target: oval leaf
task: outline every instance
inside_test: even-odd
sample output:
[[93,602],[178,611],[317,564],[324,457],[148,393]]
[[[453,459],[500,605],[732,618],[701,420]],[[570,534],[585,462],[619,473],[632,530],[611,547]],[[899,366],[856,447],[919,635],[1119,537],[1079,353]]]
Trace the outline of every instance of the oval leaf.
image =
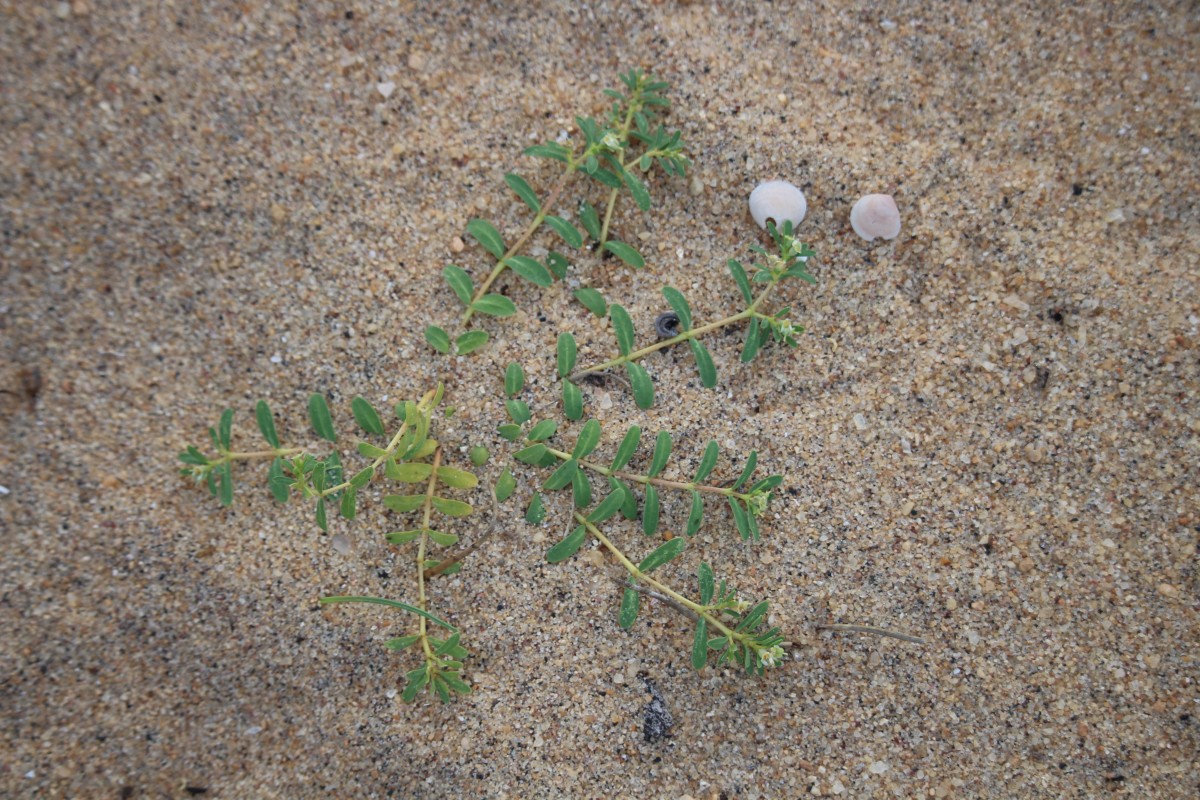
[[691,507],[686,528],[686,535],[690,537],[694,536],[699,529],[703,518],[703,501],[699,492],[693,490],[691,493]]
[[491,293],[480,298],[471,304],[471,308],[478,312],[502,318],[511,316],[516,313],[516,306],[507,296]]
[[542,288],[551,286],[553,282],[553,277],[547,269],[539,262],[531,257],[523,256],[512,256],[505,261],[513,271],[526,280]]
[[752,303],[753,297],[749,281],[743,266],[737,261],[732,259],[728,261],[728,269],[736,282],[746,304]]
[[443,270],[443,276],[461,302],[465,305],[469,304],[474,291],[473,283],[469,275],[460,267],[456,265],[447,265]]
[[665,298],[676,314],[684,331],[689,330],[693,327],[691,314],[689,305],[682,293],[670,286],[664,286],[661,291]]
[[573,292],[573,296],[590,311],[595,315],[602,318],[608,313],[608,306],[602,294],[598,291],[588,287],[584,287]]
[[569,332],[564,332],[557,338],[557,370],[559,378],[567,378],[573,370],[576,362],[577,348],[574,337]]
[[488,335],[486,331],[478,330],[471,330],[460,335],[456,341],[455,346],[458,353],[464,355],[471,353],[483,346],[488,340]]
[[707,622],[704,617],[700,617],[694,636],[691,661],[693,668],[698,671],[702,669],[707,663],[708,642],[707,631]]
[[551,215],[547,215],[544,220],[571,248],[579,249],[583,243],[583,236],[571,223],[561,217]]
[[461,489],[468,489],[475,488],[478,484],[478,478],[473,474],[469,472],[449,467],[440,466],[437,471],[438,480],[445,485],[452,488]]
[[528,435],[527,440],[533,442],[538,442],[543,441],[553,436],[557,430],[557,422],[551,418],[540,422],[533,426]]
[[424,463],[399,463],[401,464],[389,465],[387,472],[387,478],[406,483],[418,483],[427,481],[432,472],[432,466]]
[[634,425],[629,428],[620,445],[611,466],[611,470],[619,470],[625,467],[634,454],[640,441],[641,431],[639,426]]
[[581,524],[546,553],[546,560],[550,563],[558,563],[574,555],[581,547],[587,536],[587,529]]
[[462,501],[434,496],[430,498],[433,506],[440,512],[449,516],[460,517],[469,515],[472,511],[472,506],[468,503]]
[[507,366],[505,374],[505,391],[508,397],[512,397],[521,392],[524,386],[525,378],[523,370],[519,363],[513,362]]
[[504,176],[505,182],[518,196],[535,214],[540,211],[541,207],[535,192],[524,179],[515,174],[509,173]]
[[449,354],[451,347],[451,341],[446,331],[439,327],[435,326],[427,326],[424,331],[425,340],[438,352],[444,354]]
[[314,430],[320,437],[329,441],[336,441],[336,435],[327,403],[323,395],[314,393],[309,397],[309,414],[311,424]]
[[486,220],[478,219],[471,219],[467,225],[467,232],[478,241],[489,252],[498,259],[503,257],[506,248],[503,238],[495,228]]
[[532,497],[526,511],[525,517],[525,521],[530,524],[536,524],[540,523],[544,520],[546,513],[543,503],[539,494],[535,492]]
[[583,469],[577,469],[571,480],[572,488],[573,502],[576,508],[584,508],[590,505],[592,501],[592,494],[591,485],[586,473]]
[[710,353],[704,345],[696,339],[689,339],[688,343],[696,361],[702,384],[705,388],[712,388],[716,385],[717,377],[716,369]]
[[752,450],[748,457],[744,468],[740,476],[731,487],[733,491],[737,491],[746,482],[753,472],[757,463],[757,452]]
[[601,235],[601,228],[598,215],[594,207],[586,202],[582,202],[580,206],[579,215],[580,220],[592,239],[599,240]]
[[639,611],[640,599],[639,593],[635,590],[631,588],[626,588],[623,594],[620,607],[619,618],[619,624],[621,628],[628,630],[635,622]]
[[551,491],[559,490],[570,484],[579,467],[578,462],[574,458],[566,461],[560,466],[551,475],[544,484],[544,489]]
[[505,468],[496,482],[494,494],[497,502],[504,502],[512,495],[516,487],[515,479],[510,470]]
[[279,448],[280,445],[275,426],[273,416],[266,401],[259,400],[256,406],[256,421],[261,432],[265,440],[274,448]]
[[620,510],[625,501],[624,490],[618,487],[607,495],[603,501],[587,516],[588,520],[594,523],[600,523],[605,521],[610,518]]
[[677,537],[659,546],[638,565],[638,570],[643,573],[648,573],[677,557],[686,548],[686,540]]
[[645,489],[645,497],[642,515],[642,526],[645,536],[653,536],[658,527],[660,512],[660,499],[657,489],[652,485],[647,485]]
[[654,477],[658,475],[665,466],[669,458],[671,450],[671,437],[668,431],[660,431],[656,439],[655,447],[648,473],[648,477]]
[[604,243],[604,249],[612,253],[629,265],[639,269],[645,266],[645,261],[641,254],[633,247],[623,242],[610,240]]
[[609,315],[621,355],[628,355],[633,348],[635,337],[632,322],[626,310],[618,304],[613,303],[609,309]]
[[380,436],[385,435],[384,425],[378,413],[369,402],[360,396],[356,396],[351,403],[351,408],[356,421],[361,428],[368,433]]
[[710,440],[707,444],[700,463],[699,467],[693,480],[694,483],[701,483],[708,477],[715,465],[719,454],[719,449],[715,440]]
[[425,495],[408,495],[404,496],[394,495],[389,495],[384,497],[383,501],[385,506],[390,509],[401,513],[412,511],[423,506],[425,502]]
[[585,458],[592,453],[599,442],[601,434],[601,425],[596,419],[589,419],[582,428],[577,439],[572,455],[576,459]]
[[641,409],[646,410],[654,405],[654,385],[647,372],[639,364],[632,362],[626,362],[626,372],[632,388],[636,405]]
[[700,601],[702,605],[708,605],[711,601],[714,593],[715,581],[713,572],[710,566],[705,562],[701,562],[698,571],[698,581],[699,585]]
[[581,418],[583,413],[582,393],[578,386],[569,380],[562,383],[562,395],[564,416],[569,420],[575,421]]

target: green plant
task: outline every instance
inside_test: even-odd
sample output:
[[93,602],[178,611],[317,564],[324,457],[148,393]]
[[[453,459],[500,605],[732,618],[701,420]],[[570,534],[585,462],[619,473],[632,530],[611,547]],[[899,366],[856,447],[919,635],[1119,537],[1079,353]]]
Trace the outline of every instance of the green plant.
[[[393,408],[400,425],[389,438],[381,415],[367,400],[356,396],[351,403],[352,414],[362,431],[376,440],[356,440],[353,448],[370,463],[347,480],[337,449],[320,459],[297,447],[281,448],[272,413],[265,402],[258,402],[255,415],[259,430],[270,447],[261,451],[237,452],[231,446],[233,411],[227,408],[210,434],[216,454],[208,456],[192,445],[178,455],[184,466],[181,473],[204,483],[224,506],[232,503],[234,488],[232,462],[271,459],[267,477],[268,487],[275,500],[285,504],[293,494],[314,504],[317,526],[328,531],[327,500],[346,520],[357,516],[357,494],[379,475],[400,484],[424,484],[421,494],[389,494],[383,498],[384,507],[401,514],[418,514],[420,521],[416,528],[387,534],[387,540],[394,545],[415,545],[416,604],[375,597],[341,596],[321,598],[321,604],[354,602],[380,604],[415,614],[417,632],[389,639],[384,645],[393,653],[416,647],[423,663],[408,673],[403,699],[410,702],[425,686],[445,701],[454,693],[469,693],[470,687],[461,677],[462,662],[469,652],[460,644],[461,634],[454,626],[429,611],[428,583],[431,578],[460,571],[462,558],[474,547],[438,558],[430,558],[433,547],[451,548],[460,540],[457,534],[432,528],[433,513],[452,518],[468,517],[474,510],[471,503],[443,496],[439,489],[471,490],[479,484],[474,473],[441,464],[443,449],[430,435],[435,410],[443,397],[440,385],[417,401],[404,401]],[[309,421],[316,435],[331,443],[339,442],[327,401],[316,393],[309,398]],[[450,631],[446,638],[435,638],[428,629],[430,623]]]
[[[588,178],[609,190],[602,222],[593,205],[580,200],[578,220],[598,247],[638,269],[645,265],[644,257],[630,244],[609,238],[610,226],[619,193],[626,189],[643,212],[651,207],[651,199],[643,178],[656,167],[668,175],[683,175],[689,165],[679,131],[670,131],[653,120],[656,113],[670,107],[664,93],[669,85],[635,69],[620,77],[624,91],[604,90],[614,102],[604,122],[587,117],[575,117],[579,137],[566,143],[550,142],[525,149],[526,154],[562,163],[562,171],[543,200],[523,177],[513,173],[505,174],[505,182],[535,216],[510,245],[493,224],[483,219],[471,219],[466,230],[495,260],[487,276],[476,287],[468,271],[451,263],[442,270],[445,280],[465,308],[458,323],[467,327],[476,313],[499,317],[513,316],[518,308],[509,297],[490,290],[505,271],[509,269],[531,284],[544,289],[565,276],[569,265],[566,256],[550,250],[544,264],[522,252],[545,224],[571,249],[583,249],[586,240],[582,232],[564,217],[550,213],[579,178]],[[425,330],[426,341],[440,353],[469,353],[485,344],[489,336],[482,330],[466,330],[453,341],[442,327],[430,326]]]
[[[637,405],[644,410],[654,403],[654,385],[648,373],[639,361],[658,351],[686,341],[695,358],[703,387],[710,388],[716,386],[717,376],[712,356],[700,339],[723,328],[749,320],[741,360],[744,364],[752,361],[770,337],[791,347],[797,346],[796,336],[804,330],[789,319],[790,307],[785,307],[773,313],[763,311],[767,299],[782,282],[796,278],[812,283],[817,282],[808,270],[809,261],[815,254],[809,246],[793,236],[790,222],[785,222],[781,231],[770,223],[769,230],[776,243],[777,253],[770,253],[756,245],[750,249],[762,256],[765,263],[754,262],[755,273],[751,279],[740,261],[730,259],[727,266],[746,305],[741,311],[711,323],[694,327],[690,306],[683,294],[668,285],[662,291],[681,330],[679,334],[637,349],[633,323],[625,309],[614,303],[606,307],[618,345],[618,354],[607,360],[572,372],[576,344],[571,334],[562,334],[559,343],[559,375],[563,380],[563,405],[569,418],[573,408],[580,407],[579,390],[572,385],[587,377],[623,367]],[[605,301],[590,294],[583,302],[597,315],[604,316]],[[765,284],[755,295],[751,284]],[[563,363],[571,365],[564,370]]]

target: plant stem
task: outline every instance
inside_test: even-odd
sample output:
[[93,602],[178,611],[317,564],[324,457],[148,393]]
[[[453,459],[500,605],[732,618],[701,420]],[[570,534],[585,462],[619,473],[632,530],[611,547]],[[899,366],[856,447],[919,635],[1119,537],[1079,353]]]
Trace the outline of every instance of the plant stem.
[[228,451],[222,454],[223,456],[217,463],[223,463],[227,461],[257,459],[264,458],[285,457],[295,455],[304,452],[304,448],[280,448],[276,449],[258,451],[238,452]]
[[[622,470],[613,470],[591,461],[583,459],[577,459],[580,465],[602,475],[638,483],[644,485],[653,485],[665,488],[723,495],[727,497],[734,497],[749,504],[750,495],[737,492],[730,488],[696,483],[676,481],[627,472]],[[574,457],[569,453],[546,446],[546,450],[561,460],[566,461]]]
[[654,344],[576,372],[567,378],[573,382],[577,382],[585,377],[603,372],[626,363],[637,361],[654,352],[691,339],[696,339],[722,328],[756,316],[763,317],[757,310],[779,281],[773,281],[760,293],[746,309],[734,315],[700,327],[692,328],[673,337],[659,341]]
[[577,163],[572,159],[551,193],[541,205],[540,209],[520,237],[497,262],[488,276],[476,292],[460,319],[460,324],[466,325],[475,313],[473,305],[476,301],[483,297],[508,265],[507,260],[518,253],[534,233],[538,230],[569,183],[569,179],[577,172]]
[[[611,188],[608,199],[600,237],[598,241],[598,247],[602,249],[606,240],[617,197],[619,193],[620,188]],[[634,115],[641,107],[639,96],[635,93],[630,99],[630,103],[624,120],[620,128],[622,140],[628,145],[628,136]]]
[[708,608],[692,601],[642,572],[591,522],[579,512],[575,510],[574,518],[587,529],[589,533],[616,557],[634,580],[643,583],[681,607],[686,609],[707,620],[708,624],[720,631],[730,640],[740,640],[746,646],[758,651],[751,638],[741,635],[721,622],[718,618],[710,614]]
[[[437,482],[437,474],[441,461],[442,452],[440,447],[435,450],[430,477],[426,489],[417,559],[418,593],[418,607],[422,610],[428,612],[425,579],[425,558],[432,511],[432,499],[435,493]],[[434,654],[427,637],[427,627],[425,617],[418,617],[419,623],[419,634],[427,661],[433,661]]]

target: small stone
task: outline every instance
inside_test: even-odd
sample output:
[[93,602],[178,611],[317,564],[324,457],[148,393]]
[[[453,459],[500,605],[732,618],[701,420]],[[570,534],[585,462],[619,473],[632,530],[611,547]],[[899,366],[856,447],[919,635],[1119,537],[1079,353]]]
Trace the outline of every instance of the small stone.
[[1112,538],[1107,538],[1101,541],[1101,545],[1107,549],[1113,550],[1117,548],[1117,544]]
[[859,413],[855,413],[852,418],[854,424],[857,430],[862,431],[866,429],[867,423],[863,414]]
[[915,507],[915,504],[911,501],[906,501],[900,508],[899,512],[901,516],[909,516]]
[[835,779],[831,786],[831,792],[835,795],[840,795],[844,793],[846,788],[843,783],[839,779]]
[[945,605],[947,609],[952,611],[957,609],[958,605],[957,600],[952,597],[947,599]]
[[888,771],[889,766],[886,762],[880,761],[874,761],[869,768],[870,772],[877,775],[881,775]]
[[270,214],[273,221],[277,223],[281,223],[287,219],[287,211],[281,204],[272,204],[270,210]]
[[693,175],[689,185],[689,191],[693,196],[701,194],[704,190],[704,186],[701,180],[697,176]]
[[1037,464],[1042,462],[1045,457],[1045,453],[1043,450],[1032,443],[1029,443],[1024,449],[1026,458],[1030,463]]
[[625,676],[623,672],[615,672],[612,677],[612,683],[619,685],[623,685],[625,682]]
[[67,19],[71,14],[71,5],[67,2],[59,2],[55,8],[55,15],[60,19]]
[[396,88],[396,84],[391,81],[387,81],[377,84],[376,89],[383,98],[389,98]]
[[1018,569],[1023,573],[1027,574],[1035,569],[1036,565],[1032,558],[1027,556],[1018,561]]
[[1030,305],[1015,294],[1009,294],[1001,300],[1003,304],[1020,312],[1028,312],[1030,309]]
[[1157,588],[1158,592],[1165,597],[1174,597],[1178,594],[1178,589],[1170,583],[1163,582]]
[[599,392],[597,398],[597,405],[602,410],[607,410],[613,408],[613,401],[610,393],[606,392]]
[[424,69],[426,63],[424,58],[420,53],[412,52],[407,59],[407,65],[411,70],[420,71]]
[[465,249],[465,244],[461,237],[455,236],[451,241],[449,246],[451,251],[454,253],[460,253]]
[[331,537],[331,546],[339,555],[346,556],[351,552],[351,545],[349,540],[344,534],[338,534]]

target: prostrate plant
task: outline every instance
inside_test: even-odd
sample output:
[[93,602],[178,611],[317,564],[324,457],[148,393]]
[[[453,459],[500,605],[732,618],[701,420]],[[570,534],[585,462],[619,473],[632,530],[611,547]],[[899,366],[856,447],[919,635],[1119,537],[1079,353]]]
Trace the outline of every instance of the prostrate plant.
[[[764,478],[742,491],[756,468],[757,453],[750,453],[738,477],[728,487],[707,483],[719,457],[718,443],[709,440],[694,477],[689,482],[661,477],[671,456],[672,438],[668,431],[659,432],[645,473],[627,469],[638,450],[642,432],[636,424],[626,431],[608,467],[591,457],[602,439],[602,425],[593,418],[582,425],[571,451],[555,448],[546,443],[558,432],[555,420],[543,420],[525,429],[533,418],[526,404],[514,398],[523,388],[523,372],[518,364],[510,364],[505,374],[506,406],[512,422],[501,426],[500,434],[511,441],[523,440],[526,446],[514,454],[514,459],[537,468],[554,469],[541,485],[544,492],[571,488],[576,527],[545,555],[550,563],[561,562],[577,552],[590,536],[611,553],[628,573],[629,581],[622,597],[618,620],[623,629],[631,627],[638,614],[640,593],[655,597],[696,621],[692,655],[693,667],[702,669],[713,650],[719,664],[731,661],[754,673],[781,661],[783,637],[777,628],[762,629],[768,605],[766,600],[754,606],[741,601],[722,582],[715,596],[713,572],[706,563],[699,565],[699,602],[688,599],[649,573],[682,554],[688,538],[694,536],[702,524],[705,494],[725,499],[742,540],[759,540],[757,518],[765,511],[782,478],[777,474]],[[642,534],[653,537],[659,529],[661,514],[660,491],[681,491],[691,496],[685,537],[672,537],[635,565],[600,526],[619,514],[628,520],[639,520]],[[585,514],[594,497],[589,473],[606,478],[610,492]],[[532,493],[526,519],[536,523],[545,517],[544,505],[540,493]],[[643,494],[640,510],[632,485],[641,485]]]
[[[654,352],[686,341],[697,363],[702,384],[708,389],[716,385],[717,376],[713,359],[700,338],[728,326],[749,320],[741,360],[744,364],[752,361],[769,338],[792,347],[797,346],[796,337],[804,328],[787,319],[791,307],[785,307],[773,313],[764,312],[764,304],[776,287],[785,281],[796,278],[812,283],[817,281],[808,271],[808,263],[815,253],[810,247],[793,236],[790,222],[785,222],[781,231],[772,224],[768,226],[778,250],[775,254],[756,246],[750,248],[762,256],[765,263],[754,262],[755,275],[749,278],[743,265],[735,259],[729,260],[728,267],[747,306],[731,316],[698,327],[694,326],[690,306],[682,293],[668,285],[661,290],[673,312],[681,333],[636,350],[633,322],[624,308],[614,302],[607,309],[620,352],[610,359],[575,372],[563,371],[561,355],[564,351],[572,355],[568,360],[573,366],[576,344],[571,334],[563,334],[559,341],[560,363],[559,375],[563,380],[563,404],[569,418],[573,407],[582,405],[578,388],[573,385],[585,378],[623,367],[637,405],[644,410],[654,403],[654,384],[644,367],[638,362]],[[586,305],[602,317],[604,300],[589,296]],[[752,284],[766,284],[756,296],[752,289]]]
[[[568,261],[561,253],[550,251],[544,264],[521,252],[545,223],[571,248],[582,249],[586,238],[570,221],[551,212],[578,177],[587,177],[609,189],[602,223],[595,207],[585,201],[580,203],[579,220],[596,245],[638,269],[645,264],[643,257],[632,245],[609,238],[611,221],[619,191],[627,189],[642,212],[650,209],[651,201],[643,177],[656,166],[668,175],[684,175],[688,164],[679,133],[654,124],[654,113],[670,107],[663,93],[669,85],[635,69],[620,77],[626,91],[604,90],[615,101],[605,122],[578,116],[575,120],[583,141],[552,142],[527,148],[524,153],[561,162],[565,166],[548,194],[543,200],[522,176],[507,173],[504,180],[535,216],[510,246],[492,223],[482,219],[471,219],[466,231],[496,259],[486,278],[476,287],[467,271],[453,263],[442,270],[446,281],[465,308],[459,322],[465,328],[476,313],[505,318],[516,313],[516,306],[507,296],[489,291],[507,269],[536,286],[544,288],[566,275]],[[447,331],[432,325],[425,330],[426,341],[440,353],[468,353],[482,346],[488,339],[485,331],[467,330],[452,343]]]
[[[352,602],[380,604],[416,614],[416,633],[390,639],[384,645],[393,652],[419,645],[422,665],[410,671],[403,699],[408,703],[426,686],[446,702],[453,693],[469,693],[470,687],[461,677],[462,661],[468,654],[460,643],[460,631],[429,611],[428,580],[440,574],[452,574],[460,570],[463,552],[438,558],[429,557],[433,546],[448,548],[457,543],[459,535],[432,528],[433,512],[449,517],[465,517],[474,511],[469,503],[440,495],[439,486],[466,491],[479,485],[473,473],[443,465],[441,445],[429,435],[434,413],[444,393],[441,384],[418,400],[398,403],[394,410],[401,423],[397,431],[388,438],[382,417],[368,401],[357,396],[350,405],[359,428],[385,445],[359,439],[355,449],[370,462],[346,481],[337,449],[322,459],[308,454],[300,447],[282,448],[269,407],[261,400],[255,409],[258,426],[270,449],[243,453],[231,449],[232,409],[224,410],[217,427],[209,430],[217,454],[208,456],[192,445],[178,456],[185,465],[181,473],[205,483],[224,505],[231,504],[233,495],[232,462],[241,460],[272,459],[267,481],[273,498],[285,504],[294,491],[303,501],[315,501],[316,522],[323,531],[328,529],[326,501],[333,503],[344,518],[353,519],[357,513],[357,494],[378,475],[404,484],[425,484],[422,494],[386,495],[383,500],[385,507],[400,513],[420,512],[420,524],[414,529],[387,534],[388,542],[399,545],[416,543],[415,574],[417,601],[413,604],[378,597],[342,596],[321,598],[321,604]],[[325,397],[316,393],[309,399],[309,418],[313,429],[322,439],[336,443],[338,439]],[[450,632],[445,639],[433,636],[427,627],[430,622]]]

